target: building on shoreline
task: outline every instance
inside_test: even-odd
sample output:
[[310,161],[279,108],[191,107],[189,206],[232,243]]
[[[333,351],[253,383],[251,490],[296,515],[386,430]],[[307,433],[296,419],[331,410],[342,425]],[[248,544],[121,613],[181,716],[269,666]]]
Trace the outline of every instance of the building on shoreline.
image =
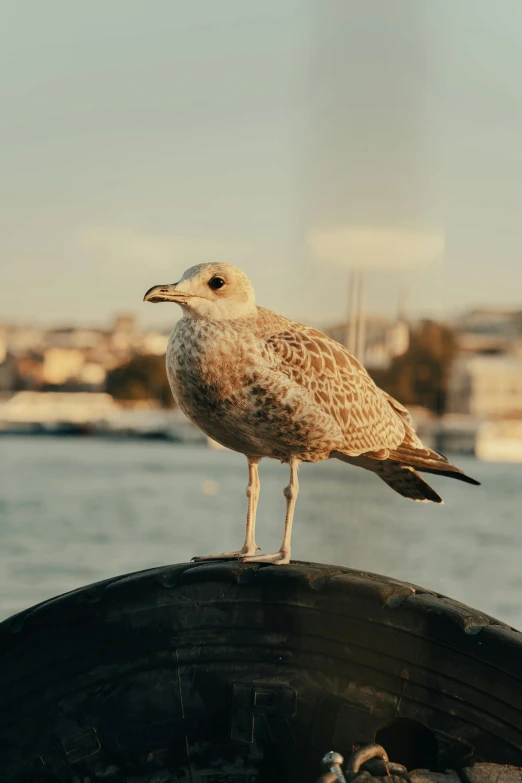
[[449,413],[464,414],[485,418],[522,418],[522,356],[507,354],[490,355],[478,354],[465,354],[458,357],[451,370],[448,388],[447,409]]
[[117,316],[109,329],[74,327],[50,328],[49,329],[5,324],[0,329],[0,391],[33,390],[59,390],[97,392],[104,391],[107,373],[136,356],[145,355],[159,356],[165,353],[168,340],[168,330],[139,330],[132,316]]

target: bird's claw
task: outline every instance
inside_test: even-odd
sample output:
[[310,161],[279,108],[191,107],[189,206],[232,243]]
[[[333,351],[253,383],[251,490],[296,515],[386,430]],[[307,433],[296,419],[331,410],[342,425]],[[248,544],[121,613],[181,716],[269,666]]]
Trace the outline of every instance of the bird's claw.
[[242,558],[242,562],[247,563],[257,562],[262,563],[268,563],[276,565],[286,565],[290,563],[290,552],[279,551],[279,552],[271,554],[246,556]]
[[241,560],[247,557],[253,556],[255,552],[261,548],[255,546],[255,549],[249,548],[242,548],[241,550],[203,556],[196,556],[191,558],[191,562],[200,562],[218,560]]

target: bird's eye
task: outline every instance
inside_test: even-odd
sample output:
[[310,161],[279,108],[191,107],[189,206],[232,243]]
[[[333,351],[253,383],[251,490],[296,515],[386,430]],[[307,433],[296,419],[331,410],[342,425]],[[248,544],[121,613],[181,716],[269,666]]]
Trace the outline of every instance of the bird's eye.
[[222,277],[215,276],[210,280],[208,284],[211,289],[213,290],[217,290],[221,288],[225,285],[225,281]]

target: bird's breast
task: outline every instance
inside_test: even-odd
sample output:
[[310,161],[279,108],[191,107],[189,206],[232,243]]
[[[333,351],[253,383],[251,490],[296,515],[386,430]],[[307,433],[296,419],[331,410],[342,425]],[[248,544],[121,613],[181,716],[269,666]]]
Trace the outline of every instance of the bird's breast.
[[224,415],[240,403],[239,397],[243,391],[258,349],[253,336],[238,334],[235,330],[224,327],[218,328],[206,322],[184,323],[182,319],[172,333],[167,350],[167,372],[173,395],[183,412],[204,429],[208,430],[210,422],[217,418],[222,421]]

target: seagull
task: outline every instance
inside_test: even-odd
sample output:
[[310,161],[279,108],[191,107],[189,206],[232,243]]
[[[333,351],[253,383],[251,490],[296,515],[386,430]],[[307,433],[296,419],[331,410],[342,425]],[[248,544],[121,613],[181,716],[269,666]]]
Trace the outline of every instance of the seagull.
[[[198,560],[237,558],[245,562],[265,562],[282,565],[290,563],[292,523],[299,488],[298,473],[300,464],[335,458],[374,473],[400,495],[415,501],[444,502],[417,471],[447,476],[472,484],[478,484],[440,454],[425,446],[415,433],[411,416],[403,405],[377,386],[360,363],[340,344],[319,331],[257,306],[253,286],[242,270],[226,263],[205,263],[189,268],[177,283],[151,287],[145,294],[144,302],[177,302],[184,313],[170,335],[166,356],[166,368],[171,391],[181,411],[208,436],[227,448],[244,454],[248,462],[247,510],[245,543],[239,550],[194,558]],[[255,537],[256,513],[260,490],[258,468],[261,458],[276,458],[290,467],[290,480],[284,491],[286,510],[283,541],[278,553],[259,555]]]

